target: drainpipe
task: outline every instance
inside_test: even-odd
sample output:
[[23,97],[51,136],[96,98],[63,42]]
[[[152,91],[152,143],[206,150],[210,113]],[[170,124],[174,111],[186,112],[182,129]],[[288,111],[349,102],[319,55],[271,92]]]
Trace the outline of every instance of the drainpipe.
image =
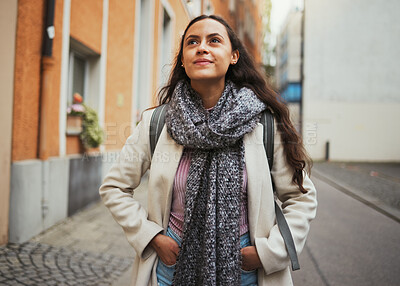
[[49,156],[49,147],[48,143],[50,142],[49,138],[50,134],[49,133],[48,123],[50,119],[51,108],[51,104],[50,106],[53,81],[53,76],[54,58],[52,57],[53,39],[55,34],[54,29],[54,20],[55,0],[47,0],[47,6],[46,21],[44,31],[41,65],[41,89],[39,109],[39,136],[38,157],[42,160],[47,160]]

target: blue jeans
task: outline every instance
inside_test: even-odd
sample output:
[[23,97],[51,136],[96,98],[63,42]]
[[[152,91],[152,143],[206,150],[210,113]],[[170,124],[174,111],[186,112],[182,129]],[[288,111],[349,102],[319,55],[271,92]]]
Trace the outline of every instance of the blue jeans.
[[[159,258],[156,271],[158,284],[160,286],[168,286],[172,285],[172,281],[175,270],[175,265],[170,266],[166,265]],[[241,270],[241,286],[257,286],[257,270],[247,271]],[[240,243],[242,249],[247,246],[251,246],[249,232],[240,237]],[[166,235],[171,237],[177,242],[180,247],[181,245],[181,238],[176,234],[168,227]]]

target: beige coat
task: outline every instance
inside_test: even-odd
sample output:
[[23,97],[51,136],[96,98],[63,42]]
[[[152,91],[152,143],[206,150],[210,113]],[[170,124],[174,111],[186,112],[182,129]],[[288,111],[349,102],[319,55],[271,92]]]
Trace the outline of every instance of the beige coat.
[[[142,286],[157,285],[156,268],[158,259],[156,253],[149,243],[156,234],[162,231],[165,233],[168,225],[171,203],[173,182],[182,152],[183,147],[175,143],[168,134],[165,127],[161,134],[152,159],[150,155],[149,138],[149,124],[153,110],[144,112],[142,120],[128,139],[121,152],[119,159],[113,166],[106,177],[100,189],[100,194],[104,203],[110,210],[114,218],[123,228],[129,242],[137,253],[134,264],[131,285]],[[292,285],[289,267],[290,263],[284,243],[275,221],[274,199],[268,165],[263,143],[263,126],[259,124],[255,129],[244,137],[245,153],[245,159],[248,176],[248,214],[250,235],[252,244],[256,246],[263,268],[258,270],[258,285]],[[278,196],[282,203],[283,211],[291,230],[298,253],[303,249],[309,229],[310,221],[316,216],[316,192],[313,184],[307,175],[304,180],[304,188],[309,191],[302,195],[297,186],[291,183],[292,171],[286,163],[283,147],[280,143],[280,135],[275,131],[273,176]],[[141,177],[150,168],[148,187],[148,212],[131,196],[140,182]]]

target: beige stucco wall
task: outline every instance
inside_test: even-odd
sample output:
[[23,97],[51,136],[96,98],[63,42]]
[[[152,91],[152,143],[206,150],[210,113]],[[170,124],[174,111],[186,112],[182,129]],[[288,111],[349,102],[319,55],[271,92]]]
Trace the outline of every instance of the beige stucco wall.
[[355,102],[351,103],[329,102],[317,101],[315,102],[306,102],[304,112],[306,115],[303,130],[304,140],[307,148],[312,158],[317,160],[325,158],[325,146],[328,140],[330,144],[330,159],[337,161],[400,161],[400,133],[397,131],[400,130],[400,104],[376,103]]
[[2,42],[0,46],[0,87],[1,93],[0,116],[0,129],[2,132],[2,136],[0,136],[0,188],[0,245],[6,244],[8,237],[9,200],[10,190],[10,173],[11,155],[12,133],[12,122],[14,71],[15,47],[15,43],[17,16],[17,0],[10,0],[8,1],[0,1],[0,38]]
[[330,159],[352,161],[400,161],[400,93],[400,72],[398,47],[400,43],[399,37],[400,25],[397,14],[400,9],[400,2],[395,0],[382,1],[366,0],[343,1],[307,0],[305,7],[304,71],[303,116],[303,133],[307,147],[312,157],[317,160],[325,158],[325,143],[330,141]]

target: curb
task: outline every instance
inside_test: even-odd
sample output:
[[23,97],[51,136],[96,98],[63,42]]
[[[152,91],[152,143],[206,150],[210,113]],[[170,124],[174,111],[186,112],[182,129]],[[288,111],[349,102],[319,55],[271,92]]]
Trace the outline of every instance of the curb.
[[317,170],[313,169],[313,173],[316,178],[323,181],[338,190],[345,194],[350,196],[382,214],[395,221],[400,224],[400,211],[391,207],[364,193],[346,185],[340,182],[338,182],[333,178]]

